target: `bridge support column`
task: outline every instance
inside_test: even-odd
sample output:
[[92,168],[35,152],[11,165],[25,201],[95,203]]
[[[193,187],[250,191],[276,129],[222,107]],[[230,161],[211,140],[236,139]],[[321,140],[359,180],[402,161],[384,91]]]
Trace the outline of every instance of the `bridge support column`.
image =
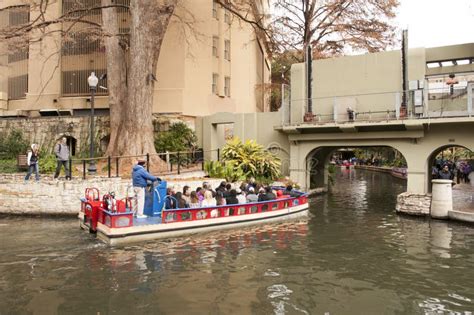
[[410,165],[408,169],[407,180],[407,192],[417,194],[425,194],[427,191],[427,186],[426,179],[427,177],[426,172],[422,171],[411,170]]
[[436,179],[438,180],[432,180],[433,185],[432,190],[431,215],[431,217],[441,219],[448,219],[448,212],[453,210],[452,195],[452,181],[450,180]]
[[305,158],[300,156],[300,147],[297,142],[293,143],[290,143],[290,163],[289,167],[290,179],[295,182],[301,185],[301,190],[306,191],[309,187],[309,183],[307,174],[306,169],[306,163]]

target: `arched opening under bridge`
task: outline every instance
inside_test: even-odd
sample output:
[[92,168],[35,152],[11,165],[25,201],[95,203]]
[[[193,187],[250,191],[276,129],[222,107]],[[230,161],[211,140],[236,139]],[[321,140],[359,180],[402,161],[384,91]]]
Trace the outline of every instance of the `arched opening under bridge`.
[[307,186],[310,189],[324,189],[328,187],[330,180],[330,175],[337,168],[351,168],[357,165],[363,165],[373,167],[381,168],[386,172],[390,172],[393,170],[394,175],[400,178],[406,178],[408,166],[405,157],[399,151],[392,147],[388,146],[322,146],[314,149],[306,156],[306,170]]
[[[474,180],[474,152],[465,146],[448,144],[437,148],[429,155],[427,164],[428,168],[427,173],[427,179],[429,184],[434,179],[452,179],[455,185],[460,185],[467,184],[463,187],[458,187],[458,189],[471,190],[474,192],[474,183],[470,182]],[[428,187],[428,192],[432,192],[432,186],[431,183]]]

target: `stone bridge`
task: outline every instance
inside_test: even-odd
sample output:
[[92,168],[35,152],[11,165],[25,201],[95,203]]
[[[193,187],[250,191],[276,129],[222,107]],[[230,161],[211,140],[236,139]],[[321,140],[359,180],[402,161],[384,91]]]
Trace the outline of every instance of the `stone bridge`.
[[364,122],[337,124],[304,124],[292,126],[286,126],[277,128],[287,134],[290,144],[290,177],[303,185],[305,189],[310,189],[310,176],[317,185],[311,188],[323,187],[327,184],[329,160],[335,150],[342,148],[389,146],[397,150],[406,158],[408,168],[407,191],[413,193],[424,194],[430,192],[431,168],[435,156],[443,149],[447,147],[458,146],[474,150],[474,118],[468,117],[461,118],[449,118],[387,121],[374,123]]

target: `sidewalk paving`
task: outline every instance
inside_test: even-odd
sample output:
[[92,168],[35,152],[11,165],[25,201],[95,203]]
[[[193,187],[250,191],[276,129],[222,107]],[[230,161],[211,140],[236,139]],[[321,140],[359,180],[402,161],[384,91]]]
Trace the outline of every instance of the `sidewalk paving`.
[[454,186],[452,191],[453,201],[453,210],[457,211],[461,211],[465,212],[474,213],[474,186],[469,184],[461,183],[463,184],[458,184]]

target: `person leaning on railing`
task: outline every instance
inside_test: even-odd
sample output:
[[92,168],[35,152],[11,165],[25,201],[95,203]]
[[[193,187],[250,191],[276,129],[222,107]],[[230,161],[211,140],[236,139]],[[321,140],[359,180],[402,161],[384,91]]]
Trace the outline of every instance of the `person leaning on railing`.
[[145,189],[147,186],[147,180],[153,181],[161,181],[161,179],[153,176],[147,172],[144,166],[147,162],[144,160],[138,160],[136,165],[133,168],[132,174],[133,188],[137,198],[137,207],[136,218],[146,218],[147,216],[143,214],[145,201]]

